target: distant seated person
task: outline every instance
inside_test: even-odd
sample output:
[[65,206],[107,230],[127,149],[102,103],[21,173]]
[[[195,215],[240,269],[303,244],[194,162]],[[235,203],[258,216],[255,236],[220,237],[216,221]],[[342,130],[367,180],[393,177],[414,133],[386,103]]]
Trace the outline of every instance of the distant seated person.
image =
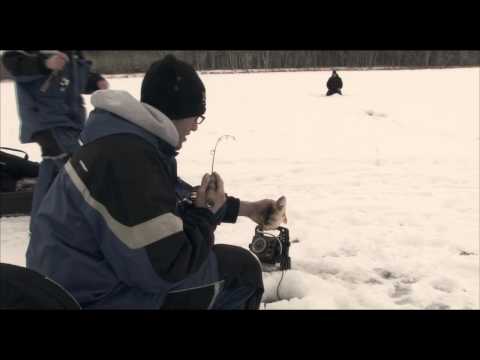
[[336,93],[342,95],[341,88],[342,90],[343,84],[342,79],[340,78],[335,70],[333,70],[331,77],[328,79],[327,84],[328,91],[326,95],[326,96],[330,96]]
[[[24,158],[10,154],[0,150],[0,192],[10,192],[26,190],[33,188],[34,185],[38,176],[39,164],[28,160],[28,155]],[[13,149],[11,150],[18,151]]]

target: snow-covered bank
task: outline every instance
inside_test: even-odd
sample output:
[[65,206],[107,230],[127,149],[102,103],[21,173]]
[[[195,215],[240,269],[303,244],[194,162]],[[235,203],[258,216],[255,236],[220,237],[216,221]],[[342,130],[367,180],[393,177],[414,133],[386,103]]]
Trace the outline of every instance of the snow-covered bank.
[[[281,272],[265,273],[266,292],[264,298],[267,309],[449,309],[480,308],[479,179],[480,68],[465,69],[339,72],[345,82],[344,96],[324,97],[327,72],[297,72],[242,74],[202,74],[207,90],[207,118],[197,133],[191,135],[179,157],[179,172],[188,181],[197,184],[202,174],[209,170],[211,159],[210,151],[220,135],[232,134],[238,140],[220,143],[214,168],[224,177],[227,192],[247,200],[284,195],[289,199],[287,211],[291,240],[298,240],[291,246],[292,270],[285,273],[277,295]],[[0,261],[23,265],[28,236],[28,217],[0,219]],[[37,145],[19,145],[18,140],[18,119],[12,82],[1,82],[1,146],[19,147],[28,152],[33,160],[40,160]],[[254,231],[254,223],[241,218],[236,225],[221,225],[216,232],[217,242],[248,246]],[[111,78],[112,88],[126,89],[139,98],[141,77]]]

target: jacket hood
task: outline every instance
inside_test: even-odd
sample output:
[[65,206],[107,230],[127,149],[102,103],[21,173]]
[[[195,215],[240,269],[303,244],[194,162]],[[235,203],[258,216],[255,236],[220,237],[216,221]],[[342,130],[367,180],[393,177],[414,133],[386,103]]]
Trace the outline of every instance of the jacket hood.
[[177,130],[173,123],[165,114],[148,104],[140,102],[129,93],[123,90],[97,90],[91,97],[91,103],[96,108],[108,111],[142,128],[165,141],[174,147],[178,145],[179,135]]

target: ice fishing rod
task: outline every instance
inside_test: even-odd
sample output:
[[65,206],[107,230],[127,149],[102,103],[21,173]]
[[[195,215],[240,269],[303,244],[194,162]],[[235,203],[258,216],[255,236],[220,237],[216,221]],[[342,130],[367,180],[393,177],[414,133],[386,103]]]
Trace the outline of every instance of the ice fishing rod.
[[[219,137],[216,142],[214,149],[211,150],[211,154],[213,155],[212,159],[210,176],[211,174],[212,176],[214,169],[215,157],[218,145],[222,140],[231,139],[236,140],[235,136],[230,135],[226,134]],[[207,186],[208,189],[216,190],[217,186],[216,182],[214,177],[211,177]],[[207,200],[206,203],[207,207],[210,208],[214,207],[215,203],[213,200]],[[193,200],[197,196],[196,192],[196,188],[195,191],[192,192],[191,197]]]
[[43,93],[45,93],[48,89],[49,88],[52,81],[55,78],[60,74],[59,70],[56,70],[52,71],[47,79],[42,85],[39,90]]
[[211,170],[211,174],[213,174],[215,158],[217,148],[220,142],[225,139],[226,140],[231,139],[236,140],[236,138],[235,137],[231,135],[226,134],[224,135],[223,135],[217,139],[215,146],[213,150],[211,150],[211,154],[213,155],[212,159]]
[[[213,175],[215,159],[217,148],[219,144],[222,140],[226,140],[231,139],[236,140],[235,136],[230,135],[226,134],[221,136],[217,139],[215,146],[213,150],[211,150],[212,157],[211,172],[210,174]],[[209,181],[208,186],[208,188],[215,190],[217,189],[217,184],[215,178],[212,177]],[[207,207],[211,208],[215,205],[214,201],[210,200],[207,200]]]

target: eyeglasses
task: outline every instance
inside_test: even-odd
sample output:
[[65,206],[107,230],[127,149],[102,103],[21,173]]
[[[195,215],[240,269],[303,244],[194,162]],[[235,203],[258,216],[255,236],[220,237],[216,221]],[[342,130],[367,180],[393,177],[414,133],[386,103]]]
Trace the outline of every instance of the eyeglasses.
[[195,121],[197,125],[201,124],[205,119],[205,116],[201,115],[197,117]]

